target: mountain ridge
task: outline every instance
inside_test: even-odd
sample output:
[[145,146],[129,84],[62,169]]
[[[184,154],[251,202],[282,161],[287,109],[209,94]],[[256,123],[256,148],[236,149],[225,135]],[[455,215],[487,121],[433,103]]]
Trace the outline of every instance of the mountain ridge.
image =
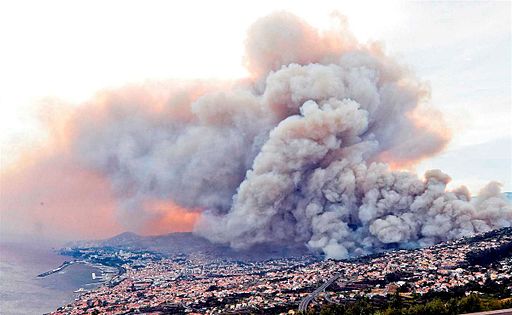
[[202,254],[214,258],[221,258],[246,260],[250,261],[309,255],[311,254],[305,245],[290,244],[286,246],[282,244],[271,244],[259,245],[247,250],[235,250],[227,245],[213,243],[202,237],[198,236],[191,232],[177,232],[160,235],[146,236],[142,236],[132,232],[124,232],[110,238],[102,240],[92,240],[78,241],[67,243],[64,247],[119,247],[120,249],[139,250],[147,250],[157,252],[167,256],[190,255]]

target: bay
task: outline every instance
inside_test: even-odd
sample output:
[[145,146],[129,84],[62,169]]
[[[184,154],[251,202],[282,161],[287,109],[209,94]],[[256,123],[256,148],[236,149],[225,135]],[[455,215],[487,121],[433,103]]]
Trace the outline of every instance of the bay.
[[74,291],[80,288],[92,289],[101,284],[90,276],[93,271],[98,275],[101,273],[99,269],[81,264],[75,264],[45,278],[37,278],[37,274],[56,268],[66,260],[71,260],[71,258],[58,255],[49,245],[37,243],[5,242],[0,242],[0,313],[8,315],[15,314],[44,314],[55,310],[59,307],[73,301],[75,297]]

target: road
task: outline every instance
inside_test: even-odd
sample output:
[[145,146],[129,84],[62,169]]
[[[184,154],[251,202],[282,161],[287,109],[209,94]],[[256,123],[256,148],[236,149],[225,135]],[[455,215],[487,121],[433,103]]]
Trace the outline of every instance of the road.
[[473,313],[467,313],[464,315],[511,315],[512,313],[512,309],[508,308],[510,309],[496,310],[492,311],[488,311]]
[[341,277],[341,274],[337,274],[330,278],[324,283],[309,295],[302,300],[299,305],[299,312],[305,312],[310,302],[314,300],[318,294],[322,292],[336,280],[340,277]]

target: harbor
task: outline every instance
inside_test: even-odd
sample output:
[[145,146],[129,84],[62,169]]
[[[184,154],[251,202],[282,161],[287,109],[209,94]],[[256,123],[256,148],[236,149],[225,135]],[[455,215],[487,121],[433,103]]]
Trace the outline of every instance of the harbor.
[[[71,266],[78,264],[82,264],[92,268],[99,269],[99,274],[96,272],[91,272],[91,280],[97,283],[102,283],[109,282],[115,278],[120,272],[118,268],[110,266],[106,266],[101,264],[92,263],[87,261],[81,260],[76,260],[72,261],[64,261],[60,266],[56,268],[37,275],[37,278],[44,278],[56,273],[58,273]],[[79,291],[74,293],[80,293]]]

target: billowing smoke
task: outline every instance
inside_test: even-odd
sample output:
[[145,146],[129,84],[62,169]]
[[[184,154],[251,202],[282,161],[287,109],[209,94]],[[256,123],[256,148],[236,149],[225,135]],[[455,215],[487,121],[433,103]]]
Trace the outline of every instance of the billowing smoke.
[[512,208],[501,195],[499,184],[491,182],[474,201],[465,186],[450,192],[445,189],[450,177],[438,170],[428,171],[423,180],[410,172],[398,171],[442,150],[451,137],[440,114],[428,106],[429,90],[411,71],[384,53],[378,43],[360,44],[352,36],[341,18],[332,30],[321,32],[289,13],[277,13],[257,21],[249,31],[245,64],[253,77],[244,81],[207,83],[203,82],[157,84],[105,92],[78,110],[69,121],[69,153],[78,164],[102,174],[108,178],[119,204],[118,218],[126,226],[136,230],[144,222],[155,220],[154,215],[145,205],[159,201],[170,201],[195,213],[202,212],[195,226],[195,232],[213,241],[244,249],[260,243],[287,244],[304,243],[312,250],[333,258],[340,258],[374,252],[389,246],[422,246],[512,224]]

